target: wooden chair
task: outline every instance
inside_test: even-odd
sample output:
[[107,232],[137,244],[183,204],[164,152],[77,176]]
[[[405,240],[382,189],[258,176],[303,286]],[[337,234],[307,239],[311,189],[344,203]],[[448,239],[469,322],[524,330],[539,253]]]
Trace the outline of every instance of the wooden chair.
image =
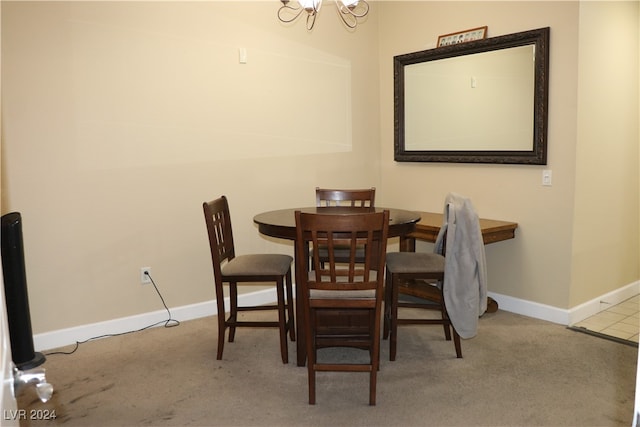
[[[366,208],[375,206],[375,187],[368,189],[322,189],[316,186],[316,206],[319,207],[345,206]],[[334,254],[340,262],[347,263],[349,258],[348,248],[336,246],[334,250]],[[318,247],[321,263],[326,261],[328,256],[326,247]],[[364,254],[362,248],[358,248],[356,255],[358,262],[362,263]]]
[[[451,192],[445,199],[444,221],[435,244],[436,253],[427,253],[405,252],[387,254],[385,294],[385,319],[383,333],[385,339],[390,335],[390,360],[396,360],[397,328],[399,324],[443,324],[446,340],[451,340],[452,334],[457,357],[462,358],[460,338],[471,338],[476,334],[478,318],[487,309],[486,282],[486,269],[483,239],[477,214],[470,199]],[[398,307],[421,308],[440,311],[440,318],[398,318]],[[411,301],[399,301],[400,293],[414,299]]]
[[[235,251],[228,202],[226,196],[202,204],[209,238],[214,275],[218,316],[218,336],[217,359],[222,360],[226,329],[229,328],[229,342],[234,342],[236,327],[278,327],[280,334],[280,349],[283,363],[288,363],[287,331],[291,339],[295,342],[295,326],[294,321],[291,264],[293,260],[291,256],[280,254],[253,254],[236,256]],[[237,284],[244,282],[256,283],[271,282],[276,284],[277,298],[277,305],[249,306],[238,306]],[[269,310],[278,310],[278,321],[258,321],[238,320],[238,313],[246,311]],[[229,283],[230,316],[226,318],[223,288],[224,283]]]
[[[390,336],[390,352],[389,357],[392,362],[396,359],[398,325],[417,324],[439,324],[443,325],[446,340],[451,341],[452,332],[457,357],[462,358],[460,337],[452,325],[446,309],[442,290],[437,283],[443,283],[445,270],[445,256],[436,253],[396,252],[387,254],[385,293],[385,310],[383,336],[386,340]],[[398,312],[400,307],[409,308],[417,308],[440,311],[440,318],[400,318]],[[400,294],[409,296],[409,300],[399,300]]]
[[375,187],[368,189],[347,189],[343,190],[339,189],[322,189],[318,187],[316,189],[316,206],[320,207],[325,206],[341,206],[364,207],[375,207]]
[[[297,240],[296,268],[309,273],[300,275],[300,282],[303,309],[308,363],[309,404],[316,404],[316,372],[330,371],[345,372],[370,372],[369,405],[376,405],[376,382],[379,365],[380,321],[383,286],[383,279],[389,218],[389,211],[384,212],[343,215],[335,214],[316,214],[296,212]],[[368,362],[352,363],[322,362],[318,361],[318,349],[325,347],[352,347],[368,351]],[[318,319],[327,314],[340,313],[336,318],[349,319],[345,314],[357,312],[359,316],[365,314],[368,321],[360,328],[350,328],[348,324],[334,325],[323,328]],[[329,259],[323,264],[315,250],[309,272],[308,258],[304,256],[304,248],[307,244],[316,247],[323,245],[329,248]],[[338,263],[331,248],[338,245],[348,245],[351,250],[347,264]],[[356,249],[360,244],[364,249],[364,262],[360,265],[356,259]]]

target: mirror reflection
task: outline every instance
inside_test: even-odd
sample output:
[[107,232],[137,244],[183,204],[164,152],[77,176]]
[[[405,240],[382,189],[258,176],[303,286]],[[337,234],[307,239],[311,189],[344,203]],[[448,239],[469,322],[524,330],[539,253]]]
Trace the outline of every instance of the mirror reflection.
[[475,150],[479,148],[493,150],[529,150],[532,144],[533,120],[534,45],[530,45],[410,65],[405,68],[405,149],[410,151],[421,150]]

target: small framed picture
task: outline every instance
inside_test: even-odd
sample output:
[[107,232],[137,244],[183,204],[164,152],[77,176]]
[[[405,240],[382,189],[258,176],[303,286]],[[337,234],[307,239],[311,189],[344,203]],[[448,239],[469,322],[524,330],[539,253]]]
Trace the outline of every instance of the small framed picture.
[[488,26],[484,26],[459,32],[442,35],[438,37],[437,47],[439,47],[451,45],[468,42],[481,39],[485,39],[487,35],[487,30]]

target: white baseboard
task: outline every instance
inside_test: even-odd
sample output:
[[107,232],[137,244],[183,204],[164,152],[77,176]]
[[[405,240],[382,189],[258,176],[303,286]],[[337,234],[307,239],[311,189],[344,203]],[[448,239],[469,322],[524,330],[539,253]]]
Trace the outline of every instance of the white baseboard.
[[629,298],[640,293],[640,280],[593,299],[570,309],[563,309],[530,301],[499,294],[489,292],[489,295],[498,302],[500,309],[519,314],[568,326],[581,321]]
[[567,324],[568,314],[568,310],[517,298],[505,295],[489,292],[488,295],[498,302],[499,309],[526,316],[561,324]]
[[[34,347],[38,352],[75,344],[92,338],[125,333],[130,331],[134,331],[151,326],[163,326],[169,317],[165,309],[137,315],[48,332],[34,335]],[[217,315],[217,308],[215,299],[203,302],[174,308],[170,308],[172,318],[179,321],[185,321],[210,316]],[[239,295],[239,304],[248,305],[272,304],[277,298],[274,288]],[[229,306],[228,298],[225,298],[225,307]],[[217,329],[217,324],[211,326]]]
[[[565,325],[571,325],[640,293],[640,280],[570,309],[564,309],[495,293],[488,294],[497,301],[500,309],[522,315]],[[74,344],[96,337],[107,335],[119,334],[144,328],[151,325],[162,326],[168,318],[167,310],[158,310],[153,312],[48,332],[34,335],[34,346],[37,351],[42,351]],[[173,319],[183,321],[217,315],[217,309],[215,299],[199,303],[170,309]],[[257,305],[273,303],[276,299],[275,289],[268,289],[239,295],[239,303],[246,305]],[[225,306],[230,305],[225,298]]]
[[610,292],[599,297],[574,307],[570,310],[569,325],[574,324],[624,301],[640,293],[640,281],[637,281],[628,285]]

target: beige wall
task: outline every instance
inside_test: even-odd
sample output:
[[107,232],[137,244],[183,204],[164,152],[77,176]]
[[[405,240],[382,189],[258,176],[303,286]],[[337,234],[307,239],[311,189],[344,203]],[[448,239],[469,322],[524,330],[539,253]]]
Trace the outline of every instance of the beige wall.
[[[579,2],[468,2],[407,2],[400,5],[386,3],[380,14],[391,19],[381,21],[381,142],[383,198],[393,204],[410,202],[413,209],[440,211],[446,193],[454,191],[472,198],[480,216],[519,222],[516,239],[487,247],[490,291],[567,309],[569,303],[574,180],[575,174],[577,62]],[[548,166],[439,164],[399,163],[393,161],[393,97],[392,55],[434,47],[439,34],[487,24],[489,37],[549,26],[551,30],[550,47],[548,155]],[[541,186],[541,173],[544,168],[553,169],[553,187]],[[406,21],[402,26],[391,24],[395,21]]]
[[[488,246],[487,255],[490,291],[559,308],[567,309],[638,280],[638,191],[638,101],[636,95],[638,68],[636,56],[638,39],[637,2],[569,2],[387,2],[380,6],[380,39],[382,199],[389,204],[424,210],[440,210],[445,194],[454,191],[471,197],[481,216],[519,222],[516,239]],[[488,24],[489,37],[543,27],[551,26],[549,92],[548,166],[529,166],[397,163],[393,161],[393,55],[433,48],[438,35]],[[628,12],[624,27],[631,40],[619,48],[592,51],[590,46],[581,44],[589,34],[591,39],[601,37],[600,26],[617,26],[620,13]],[[589,102],[588,108],[577,104],[595,87],[608,102]],[[626,58],[614,61],[625,71],[600,64],[600,55]],[[541,186],[542,169],[553,170],[553,187]],[[589,69],[595,65],[602,74],[578,74],[579,67]],[[597,9],[611,7],[617,11],[607,15],[599,15]],[[616,147],[603,156],[603,146]],[[614,235],[603,237],[610,229],[613,220]],[[620,130],[610,130],[613,123],[620,124]],[[597,191],[592,191],[592,184],[597,182]],[[615,120],[616,112],[625,117]],[[604,120],[599,114],[609,112]],[[600,137],[592,135],[595,127]],[[586,157],[591,163],[581,164]],[[586,183],[576,181],[588,178]],[[606,24],[595,18],[602,17]]]
[[[439,212],[446,192],[455,191],[471,196],[482,216],[519,221],[517,239],[487,247],[491,292],[566,309],[638,279],[638,238],[624,239],[620,229],[638,229],[638,127],[618,135],[616,144],[623,152],[610,160],[623,163],[627,175],[603,173],[598,196],[608,196],[607,188],[617,187],[625,202],[611,197],[606,211],[578,184],[594,167],[617,169],[619,165],[599,164],[592,148],[602,140],[591,136],[594,113],[577,104],[590,93],[589,77],[577,69],[596,61],[595,55],[580,58],[582,41],[588,37],[581,26],[590,11],[577,2],[373,2],[368,20],[353,33],[342,27],[331,4],[325,5],[313,32],[307,32],[302,21],[286,27],[276,20],[277,2],[2,2],[2,212],[23,212],[27,269],[34,334],[162,309],[153,289],[139,285],[139,267],[148,266],[170,307],[213,300],[212,275],[201,208],[202,202],[225,193],[230,198],[238,251],[275,251],[292,253],[292,245],[259,237],[251,217],[262,210],[313,204],[314,186],[379,187],[378,204]],[[487,24],[491,36],[551,26],[549,168],[553,170],[553,187],[541,187],[541,166],[433,164],[400,164],[393,161],[393,55],[434,47],[437,35]],[[631,257],[619,275],[591,279],[595,254],[603,240],[587,240],[593,224],[605,228],[611,221],[599,213],[614,210],[623,223],[606,245],[619,244]],[[599,272],[620,268],[620,257],[612,256]],[[248,64],[238,64],[238,48],[247,48]],[[616,119],[608,116],[601,124],[607,133]],[[626,103],[637,118],[637,99]],[[630,71],[637,73],[637,52]],[[608,80],[616,88],[627,84]]]
[[638,2],[584,2],[580,8],[580,33],[578,91],[578,143],[576,153],[576,176],[571,293],[570,305],[574,305],[622,285],[638,279],[639,260],[638,240],[630,237],[638,235],[640,218],[639,207],[638,164],[639,140],[638,127],[640,111],[638,105],[638,49],[639,43],[638,18]]
[[[3,2],[2,26],[3,138],[3,212],[19,211],[23,214],[28,280],[34,334],[163,309],[152,287],[140,285],[140,267],[148,266],[167,303],[173,307],[214,299],[212,271],[201,202],[226,194],[230,201],[237,249],[241,252],[274,250],[293,254],[292,245],[261,238],[251,219],[257,213],[271,209],[315,204],[315,186],[370,186],[379,184],[377,65],[377,12],[375,7],[366,25],[350,35],[329,12],[311,34],[301,24],[289,28],[277,22],[277,2]],[[238,64],[238,48],[247,48],[248,64]]]

